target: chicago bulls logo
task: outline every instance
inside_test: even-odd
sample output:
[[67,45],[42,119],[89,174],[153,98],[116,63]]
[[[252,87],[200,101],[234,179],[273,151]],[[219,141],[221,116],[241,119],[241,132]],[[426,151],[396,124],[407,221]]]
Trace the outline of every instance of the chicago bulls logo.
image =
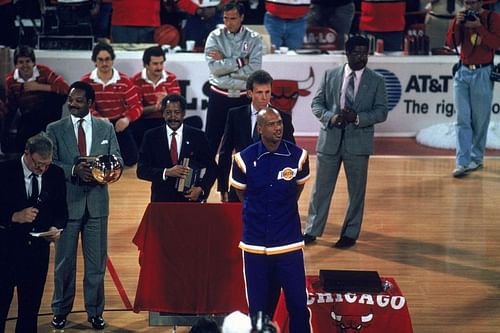
[[[309,89],[313,86],[315,77],[311,66],[309,76],[307,79],[300,81],[291,80],[279,79],[274,80],[272,84],[272,95],[271,104],[278,109],[286,113],[291,114],[299,96],[308,96],[311,92],[307,89]],[[299,84],[302,84],[306,87],[299,87]]]
[[374,317],[372,310],[366,313],[362,313],[359,311],[347,311],[346,309],[340,310],[336,310],[334,306],[331,312],[331,317],[335,322],[337,329],[337,333],[356,333],[362,331],[362,329],[368,327],[371,323]]

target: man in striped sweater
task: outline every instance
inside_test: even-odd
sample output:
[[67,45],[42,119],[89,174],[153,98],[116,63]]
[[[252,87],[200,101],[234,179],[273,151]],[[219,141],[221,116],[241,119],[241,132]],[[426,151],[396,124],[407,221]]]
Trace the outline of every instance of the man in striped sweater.
[[109,44],[101,43],[97,43],[92,52],[92,60],[95,64],[96,68],[91,72],[83,76],[81,80],[91,85],[95,92],[96,97],[95,104],[95,109],[91,111],[94,116],[107,119],[114,125],[120,149],[124,162],[125,166],[132,166],[137,163],[138,155],[138,148],[129,125],[141,117],[143,110],[135,87],[127,75],[119,72],[113,66],[113,62],[115,58],[115,54],[113,49]]
[[6,98],[5,131],[2,138],[2,148],[6,153],[21,154],[24,150],[27,139],[45,129],[48,124],[61,118],[62,106],[65,102],[68,89],[68,85],[63,77],[52,71],[49,67],[37,64],[33,48],[22,44],[14,52],[14,70],[7,74],[5,82]]
[[143,136],[146,131],[152,128],[160,126],[164,124],[164,120],[161,107],[161,102],[165,96],[173,94],[180,94],[180,87],[175,74],[164,69],[165,56],[163,51],[158,45],[145,49],[143,56],[143,61],[144,69],[133,76],[131,80],[136,87],[138,94],[143,106],[143,113],[141,117],[131,125],[135,141],[139,148],[141,145]]

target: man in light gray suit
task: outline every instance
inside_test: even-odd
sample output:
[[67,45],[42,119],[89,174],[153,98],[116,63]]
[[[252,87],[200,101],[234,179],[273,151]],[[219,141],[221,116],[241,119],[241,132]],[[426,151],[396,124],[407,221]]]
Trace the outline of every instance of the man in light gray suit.
[[322,124],[317,145],[317,174],[310,201],[307,223],[304,234],[304,243],[309,244],[315,241],[317,237],[322,235],[326,224],[330,205],[341,165],[343,163],[347,181],[349,202],[339,240],[334,244],[335,248],[348,248],[355,244],[360,232],[363,216],[369,156],[373,151],[374,124],[385,121],[387,117],[387,106],[386,87],[383,77],[366,67],[368,56],[368,39],[361,36],[353,36],[345,43],[348,64],[326,71],[312,104],[312,111]]
[[67,315],[71,312],[75,295],[75,288],[78,236],[81,231],[84,266],[84,301],[89,321],[94,329],[103,329],[105,325],[102,315],[104,308],[104,279],[107,257],[107,227],[109,211],[109,198],[107,185],[94,183],[89,162],[84,161],[82,157],[114,154],[123,163],[113,126],[110,122],[91,116],[89,109],[95,101],[95,92],[89,84],[82,82],[75,82],[69,87],[68,106],[71,115],[48,125],[47,132],[54,144],[53,161],[65,171],[69,217],[66,228],[60,239],[56,242],[54,292],[52,303],[53,317],[52,324],[55,329],[63,329],[66,324]]

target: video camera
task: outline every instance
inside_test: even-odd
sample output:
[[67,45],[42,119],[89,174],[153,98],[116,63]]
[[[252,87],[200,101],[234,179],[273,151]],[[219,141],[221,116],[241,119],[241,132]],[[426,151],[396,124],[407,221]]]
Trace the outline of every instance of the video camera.
[[464,20],[467,21],[474,21],[479,17],[479,13],[478,12],[473,10],[467,9],[464,13]]

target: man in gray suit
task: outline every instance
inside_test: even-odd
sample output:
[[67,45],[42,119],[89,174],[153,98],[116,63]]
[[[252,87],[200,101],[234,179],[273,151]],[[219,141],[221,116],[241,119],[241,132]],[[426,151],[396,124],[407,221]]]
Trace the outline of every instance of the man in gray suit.
[[349,202],[339,240],[334,244],[335,248],[348,248],[355,244],[360,232],[363,215],[366,187],[369,156],[373,151],[374,124],[385,121],[387,117],[387,100],[385,83],[383,77],[366,67],[368,56],[368,39],[360,36],[353,36],[345,43],[348,64],[326,71],[312,104],[312,111],[322,124],[317,145],[317,174],[311,197],[307,222],[304,235],[304,243],[309,244],[315,241],[317,237],[322,235],[326,224],[330,205],[341,165],[343,163],[347,181]]
[[52,303],[53,317],[52,324],[55,329],[62,329],[66,324],[66,317],[71,312],[75,295],[75,289],[78,236],[82,233],[82,244],[84,260],[84,301],[89,321],[94,329],[103,329],[105,325],[102,315],[104,308],[104,279],[107,257],[107,226],[109,211],[109,198],[107,185],[97,184],[93,180],[90,164],[81,157],[115,154],[123,165],[114,129],[110,122],[91,116],[89,109],[95,101],[95,92],[89,84],[82,82],[75,82],[69,87],[68,106],[71,115],[48,125],[47,132],[54,143],[53,159],[55,164],[63,168],[65,174],[69,217],[66,228],[60,239],[56,242],[54,292]]

